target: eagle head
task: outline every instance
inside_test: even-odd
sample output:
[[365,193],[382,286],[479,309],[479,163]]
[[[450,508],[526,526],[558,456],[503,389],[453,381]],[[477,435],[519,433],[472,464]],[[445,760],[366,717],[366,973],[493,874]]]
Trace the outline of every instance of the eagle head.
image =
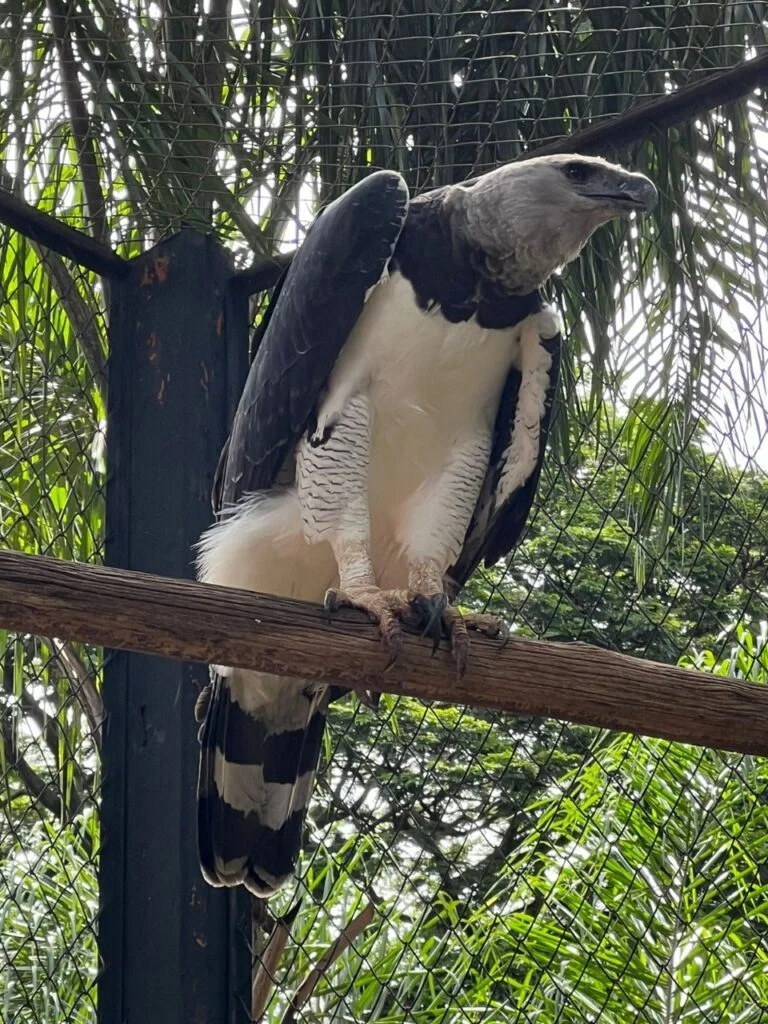
[[657,189],[644,174],[632,172],[598,157],[558,154],[531,158],[502,166],[465,185],[456,186],[448,198],[456,228],[471,246],[485,254],[488,273],[508,292],[526,295],[538,288],[557,270],[575,258],[598,227],[613,218],[651,210],[657,201]]

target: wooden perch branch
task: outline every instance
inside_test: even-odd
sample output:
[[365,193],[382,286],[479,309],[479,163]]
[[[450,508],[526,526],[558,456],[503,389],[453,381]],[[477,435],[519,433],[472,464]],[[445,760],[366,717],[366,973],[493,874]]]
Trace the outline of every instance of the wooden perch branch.
[[[251,998],[251,1019],[254,1024],[260,1024],[263,1018],[272,991],[277,981],[278,968],[293,925],[301,905],[299,900],[286,915],[275,920],[269,938],[256,966],[252,983]],[[266,901],[258,900],[259,910],[266,914]]]
[[292,997],[291,1002],[280,1024],[295,1024],[302,1008],[311,997],[322,978],[339,957],[348,949],[375,919],[375,908],[373,903],[369,903],[343,930],[309,973]]
[[494,640],[473,639],[469,669],[458,681],[449,651],[442,649],[433,658],[429,641],[407,635],[400,660],[384,675],[385,660],[374,627],[362,614],[342,610],[330,623],[320,606],[187,581],[0,551],[0,624],[10,629],[185,660],[240,666],[363,690],[404,694],[419,698],[550,717],[746,753],[768,754],[768,687],[654,663],[582,644],[513,639],[502,649]]

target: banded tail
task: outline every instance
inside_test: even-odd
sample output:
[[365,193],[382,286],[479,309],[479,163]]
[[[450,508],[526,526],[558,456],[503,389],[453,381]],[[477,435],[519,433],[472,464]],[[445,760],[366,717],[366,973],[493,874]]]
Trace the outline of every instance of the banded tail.
[[327,687],[314,688],[305,682],[236,669],[223,676],[215,675],[209,691],[202,692],[197,711],[203,722],[200,730],[201,754],[198,788],[198,840],[202,874],[211,885],[222,886],[242,884],[257,897],[269,897],[293,875],[301,844],[302,829],[320,753],[327,706],[331,695]]

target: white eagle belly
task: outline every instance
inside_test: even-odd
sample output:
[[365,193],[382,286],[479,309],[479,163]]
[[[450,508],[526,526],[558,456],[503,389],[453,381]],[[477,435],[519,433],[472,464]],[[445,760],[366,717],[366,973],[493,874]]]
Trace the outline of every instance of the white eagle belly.
[[[367,486],[372,558],[380,586],[389,587],[404,586],[408,575],[404,551],[417,532],[431,528],[423,515],[443,472],[463,445],[487,462],[490,437],[503,387],[518,350],[518,329],[490,330],[479,327],[474,320],[452,324],[437,310],[428,314],[418,307],[411,284],[397,272],[373,292],[332,373],[318,416],[315,440],[331,433],[359,394],[368,397],[368,422],[360,424],[360,431],[369,431]],[[307,466],[306,474],[319,470],[316,464]],[[445,493],[445,502],[455,501],[455,495]],[[313,536],[312,523],[306,533]]]
[[[451,509],[463,502],[460,519],[467,520],[487,466],[491,435],[502,391],[511,366],[520,362],[521,325],[505,330],[484,330],[473,320],[452,325],[437,311],[426,313],[418,307],[411,284],[397,272],[372,293],[333,370],[320,405],[313,446],[305,436],[297,445],[296,488],[281,492],[261,492],[244,499],[202,538],[198,553],[201,580],[318,602],[337,581],[335,560],[329,541],[339,526],[370,538],[371,557],[379,586],[395,588],[407,585],[407,549],[421,546],[425,555],[434,539],[450,531]],[[446,479],[445,470],[458,455],[467,469]],[[463,540],[463,532],[452,539],[453,548]]]

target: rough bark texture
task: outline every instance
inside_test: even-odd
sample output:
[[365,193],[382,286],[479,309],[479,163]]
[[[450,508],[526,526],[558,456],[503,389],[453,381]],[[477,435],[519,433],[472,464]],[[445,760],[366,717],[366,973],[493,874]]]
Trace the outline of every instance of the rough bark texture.
[[234,665],[377,692],[391,692],[420,698],[550,717],[746,753],[768,754],[768,687],[649,662],[582,644],[513,639],[503,648],[487,639],[473,640],[468,672],[458,681],[450,653],[443,648],[432,658],[430,642],[408,635],[399,661],[384,675],[385,660],[373,625],[356,612],[339,612],[330,623],[320,606],[191,582],[0,551],[0,624],[7,628],[185,660]]

